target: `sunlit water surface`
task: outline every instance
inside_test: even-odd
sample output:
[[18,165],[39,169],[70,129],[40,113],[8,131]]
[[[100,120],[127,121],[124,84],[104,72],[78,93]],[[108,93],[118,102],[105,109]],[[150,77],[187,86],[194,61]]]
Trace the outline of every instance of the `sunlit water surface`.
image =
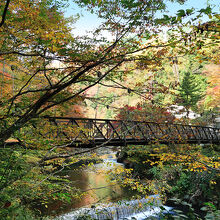
[[[115,154],[111,153],[112,154],[106,154],[102,156],[103,163],[93,165],[88,168],[68,170],[62,175],[67,175],[69,180],[71,180],[73,186],[80,189],[83,192],[87,193],[79,199],[75,199],[72,203],[61,209],[61,203],[57,202],[49,206],[48,210],[48,214],[52,214],[59,215],[55,218],[61,220],[73,220],[78,218],[83,213],[90,214],[93,218],[102,220],[109,219],[119,220],[120,219],[131,219],[134,217],[139,220],[143,220],[149,218],[147,217],[157,215],[161,211],[160,208],[151,205],[146,207],[146,200],[142,200],[144,208],[140,210],[136,209],[141,202],[137,200],[132,200],[133,195],[138,194],[122,187],[118,184],[116,182],[112,182],[109,178],[108,171],[115,167],[120,167],[124,165],[117,163],[116,159]],[[152,196],[155,197],[155,205],[162,206],[157,196]],[[127,200],[131,200],[132,201],[127,202],[123,202]],[[122,201],[118,203],[112,203],[118,201]],[[165,207],[165,209],[169,210],[169,207]],[[108,213],[105,211],[108,210]]]

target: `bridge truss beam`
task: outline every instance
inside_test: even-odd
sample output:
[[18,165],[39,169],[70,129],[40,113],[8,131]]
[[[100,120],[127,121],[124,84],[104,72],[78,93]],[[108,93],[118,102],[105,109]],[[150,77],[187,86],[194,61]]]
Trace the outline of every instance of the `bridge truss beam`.
[[46,117],[45,120],[48,120],[51,126],[57,126],[57,131],[52,134],[53,138],[64,139],[72,145],[70,146],[84,148],[91,148],[98,145],[113,146],[121,146],[130,144],[137,145],[146,145],[151,143],[172,144],[172,143],[179,144],[184,144],[188,143],[193,144],[220,144],[220,129],[218,128],[199,126],[176,124],[138,121],[130,121],[101,119],[81,118],[59,117]]

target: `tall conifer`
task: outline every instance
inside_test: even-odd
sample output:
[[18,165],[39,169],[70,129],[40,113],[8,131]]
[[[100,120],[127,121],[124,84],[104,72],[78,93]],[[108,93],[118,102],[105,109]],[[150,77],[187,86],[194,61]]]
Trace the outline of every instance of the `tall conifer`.
[[187,117],[189,116],[189,112],[190,108],[195,108],[197,103],[203,96],[202,88],[201,87],[197,81],[195,76],[193,75],[191,71],[185,71],[183,77],[182,82],[181,80],[179,90],[180,100],[181,100],[179,104],[183,105],[186,109],[187,113]]

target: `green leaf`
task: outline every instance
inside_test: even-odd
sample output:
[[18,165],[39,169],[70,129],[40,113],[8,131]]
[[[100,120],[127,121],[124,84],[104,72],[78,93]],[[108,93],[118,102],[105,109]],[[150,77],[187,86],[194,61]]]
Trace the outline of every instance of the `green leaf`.
[[194,11],[194,9],[186,9],[186,15],[192,15]]
[[186,16],[186,15],[185,11],[181,9],[182,10],[178,10],[178,14],[177,12],[178,17],[182,17]]

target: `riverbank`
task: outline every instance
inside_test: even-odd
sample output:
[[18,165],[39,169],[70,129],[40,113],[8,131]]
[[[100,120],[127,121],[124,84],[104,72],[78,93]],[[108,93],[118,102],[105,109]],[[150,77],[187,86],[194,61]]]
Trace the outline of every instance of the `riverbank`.
[[143,193],[157,193],[163,196],[165,204],[167,204],[177,208],[180,213],[190,219],[208,218],[208,216],[213,216],[213,219],[217,219],[220,217],[219,213],[220,207],[220,188],[219,190],[220,179],[218,170],[219,164],[219,152],[214,149],[219,149],[215,146],[177,145],[173,146],[159,145],[151,145],[149,146],[127,146],[118,156],[118,161],[123,162],[126,166],[132,170],[130,177],[126,177],[129,181],[121,181]]

